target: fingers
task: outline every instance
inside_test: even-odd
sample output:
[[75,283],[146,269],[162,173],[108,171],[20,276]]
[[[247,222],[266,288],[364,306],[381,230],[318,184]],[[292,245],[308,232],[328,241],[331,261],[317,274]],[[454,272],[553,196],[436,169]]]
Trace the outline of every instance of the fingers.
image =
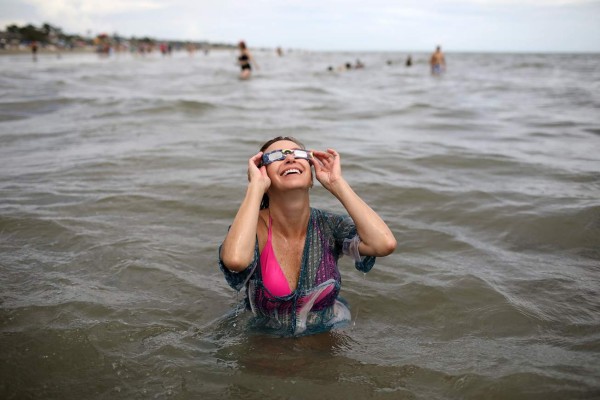
[[325,151],[316,150],[312,150],[313,154],[320,156],[329,156],[338,157],[339,155],[339,153],[335,150],[331,148],[327,148],[327,150]]
[[259,168],[259,166],[262,162],[262,157],[263,153],[264,152],[260,151],[257,153],[248,160],[248,168],[254,169],[255,168]]
[[264,152],[258,152],[257,154],[250,158],[249,163],[252,164],[258,168],[259,164],[260,165],[263,153]]
[[332,149],[327,149],[327,152],[319,151],[313,151],[313,158],[319,162],[314,164],[320,164],[320,166],[330,167],[334,165],[335,163],[339,163],[340,159],[339,153]]
[[253,174],[257,171],[264,169],[264,167],[259,168],[260,162],[261,164],[262,156],[263,152],[260,152],[255,155],[249,159],[248,164],[248,181],[250,181]]

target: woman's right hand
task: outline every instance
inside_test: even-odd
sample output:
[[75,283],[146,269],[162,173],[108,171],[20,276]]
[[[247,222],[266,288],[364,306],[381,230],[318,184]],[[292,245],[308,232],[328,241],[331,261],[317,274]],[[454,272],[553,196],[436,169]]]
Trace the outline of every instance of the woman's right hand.
[[263,193],[267,192],[268,188],[270,187],[271,181],[266,171],[266,166],[257,167],[260,165],[263,153],[264,152],[260,152],[249,159],[248,166],[248,180],[251,185],[257,185],[263,189]]

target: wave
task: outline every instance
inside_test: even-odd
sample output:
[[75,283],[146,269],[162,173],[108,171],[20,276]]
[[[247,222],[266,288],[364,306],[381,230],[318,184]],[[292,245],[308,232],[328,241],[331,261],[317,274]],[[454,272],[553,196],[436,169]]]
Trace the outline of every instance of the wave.
[[79,99],[71,98],[65,98],[57,97],[57,98],[26,101],[6,102],[0,104],[0,123],[10,121],[24,119],[40,115],[53,113],[66,107],[79,103]]
[[582,130],[586,131],[585,132],[600,136],[600,128],[586,128]]
[[135,99],[133,100],[117,100],[113,101],[112,110],[108,111],[103,111],[94,115],[95,118],[108,118],[125,115],[130,116],[167,116],[171,117],[173,114],[198,116],[216,109],[221,106],[213,102],[200,101],[196,100],[165,100],[143,99]]
[[588,207],[579,207],[563,208],[559,210],[551,210],[544,212],[539,211],[524,210],[514,214],[511,222],[502,234],[503,241],[514,251],[538,251],[547,252],[566,251],[573,252],[583,257],[600,260],[600,251],[598,245],[600,241],[600,206],[590,206]]
[[[76,231],[64,223],[52,218],[32,215],[22,216],[16,216],[0,215],[0,233],[5,239],[7,243],[19,243],[27,240],[33,237],[57,238],[63,236],[76,236]],[[50,241],[42,247],[48,248],[52,246]]]
[[291,90],[292,92],[296,92],[302,94],[307,94],[312,95],[310,94],[321,95],[330,95],[333,93],[332,92],[328,90],[321,87],[309,86],[304,86],[300,87],[296,87]]
[[524,69],[532,69],[536,70],[549,69],[554,67],[553,63],[549,62],[543,62],[539,61],[541,62],[523,62],[517,63],[510,65],[509,69],[515,70]]

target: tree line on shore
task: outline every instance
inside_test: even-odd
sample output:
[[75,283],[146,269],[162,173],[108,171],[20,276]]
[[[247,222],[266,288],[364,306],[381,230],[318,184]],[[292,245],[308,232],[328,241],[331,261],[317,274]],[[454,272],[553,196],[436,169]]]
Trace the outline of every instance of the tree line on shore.
[[4,49],[17,48],[34,44],[44,47],[64,48],[70,49],[94,46],[105,46],[109,44],[112,46],[134,46],[145,45],[152,46],[162,43],[167,43],[176,48],[188,46],[194,46],[198,48],[232,48],[236,46],[230,44],[177,40],[162,40],[146,36],[138,38],[133,36],[128,38],[121,36],[116,33],[111,35],[104,33],[98,34],[94,36],[90,34],[86,36],[78,34],[69,34],[64,32],[62,28],[44,22],[40,27],[30,24],[19,26],[16,24],[7,25],[4,31],[0,31],[0,49]]

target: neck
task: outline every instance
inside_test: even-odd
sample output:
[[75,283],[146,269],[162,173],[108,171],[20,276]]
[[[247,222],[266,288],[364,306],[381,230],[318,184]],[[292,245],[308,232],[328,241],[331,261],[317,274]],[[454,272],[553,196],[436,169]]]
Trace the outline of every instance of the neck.
[[304,236],[310,215],[310,209],[308,191],[302,196],[298,196],[298,193],[292,193],[288,192],[284,194],[276,195],[273,198],[270,194],[269,207],[269,212],[275,226],[278,231],[287,237]]

